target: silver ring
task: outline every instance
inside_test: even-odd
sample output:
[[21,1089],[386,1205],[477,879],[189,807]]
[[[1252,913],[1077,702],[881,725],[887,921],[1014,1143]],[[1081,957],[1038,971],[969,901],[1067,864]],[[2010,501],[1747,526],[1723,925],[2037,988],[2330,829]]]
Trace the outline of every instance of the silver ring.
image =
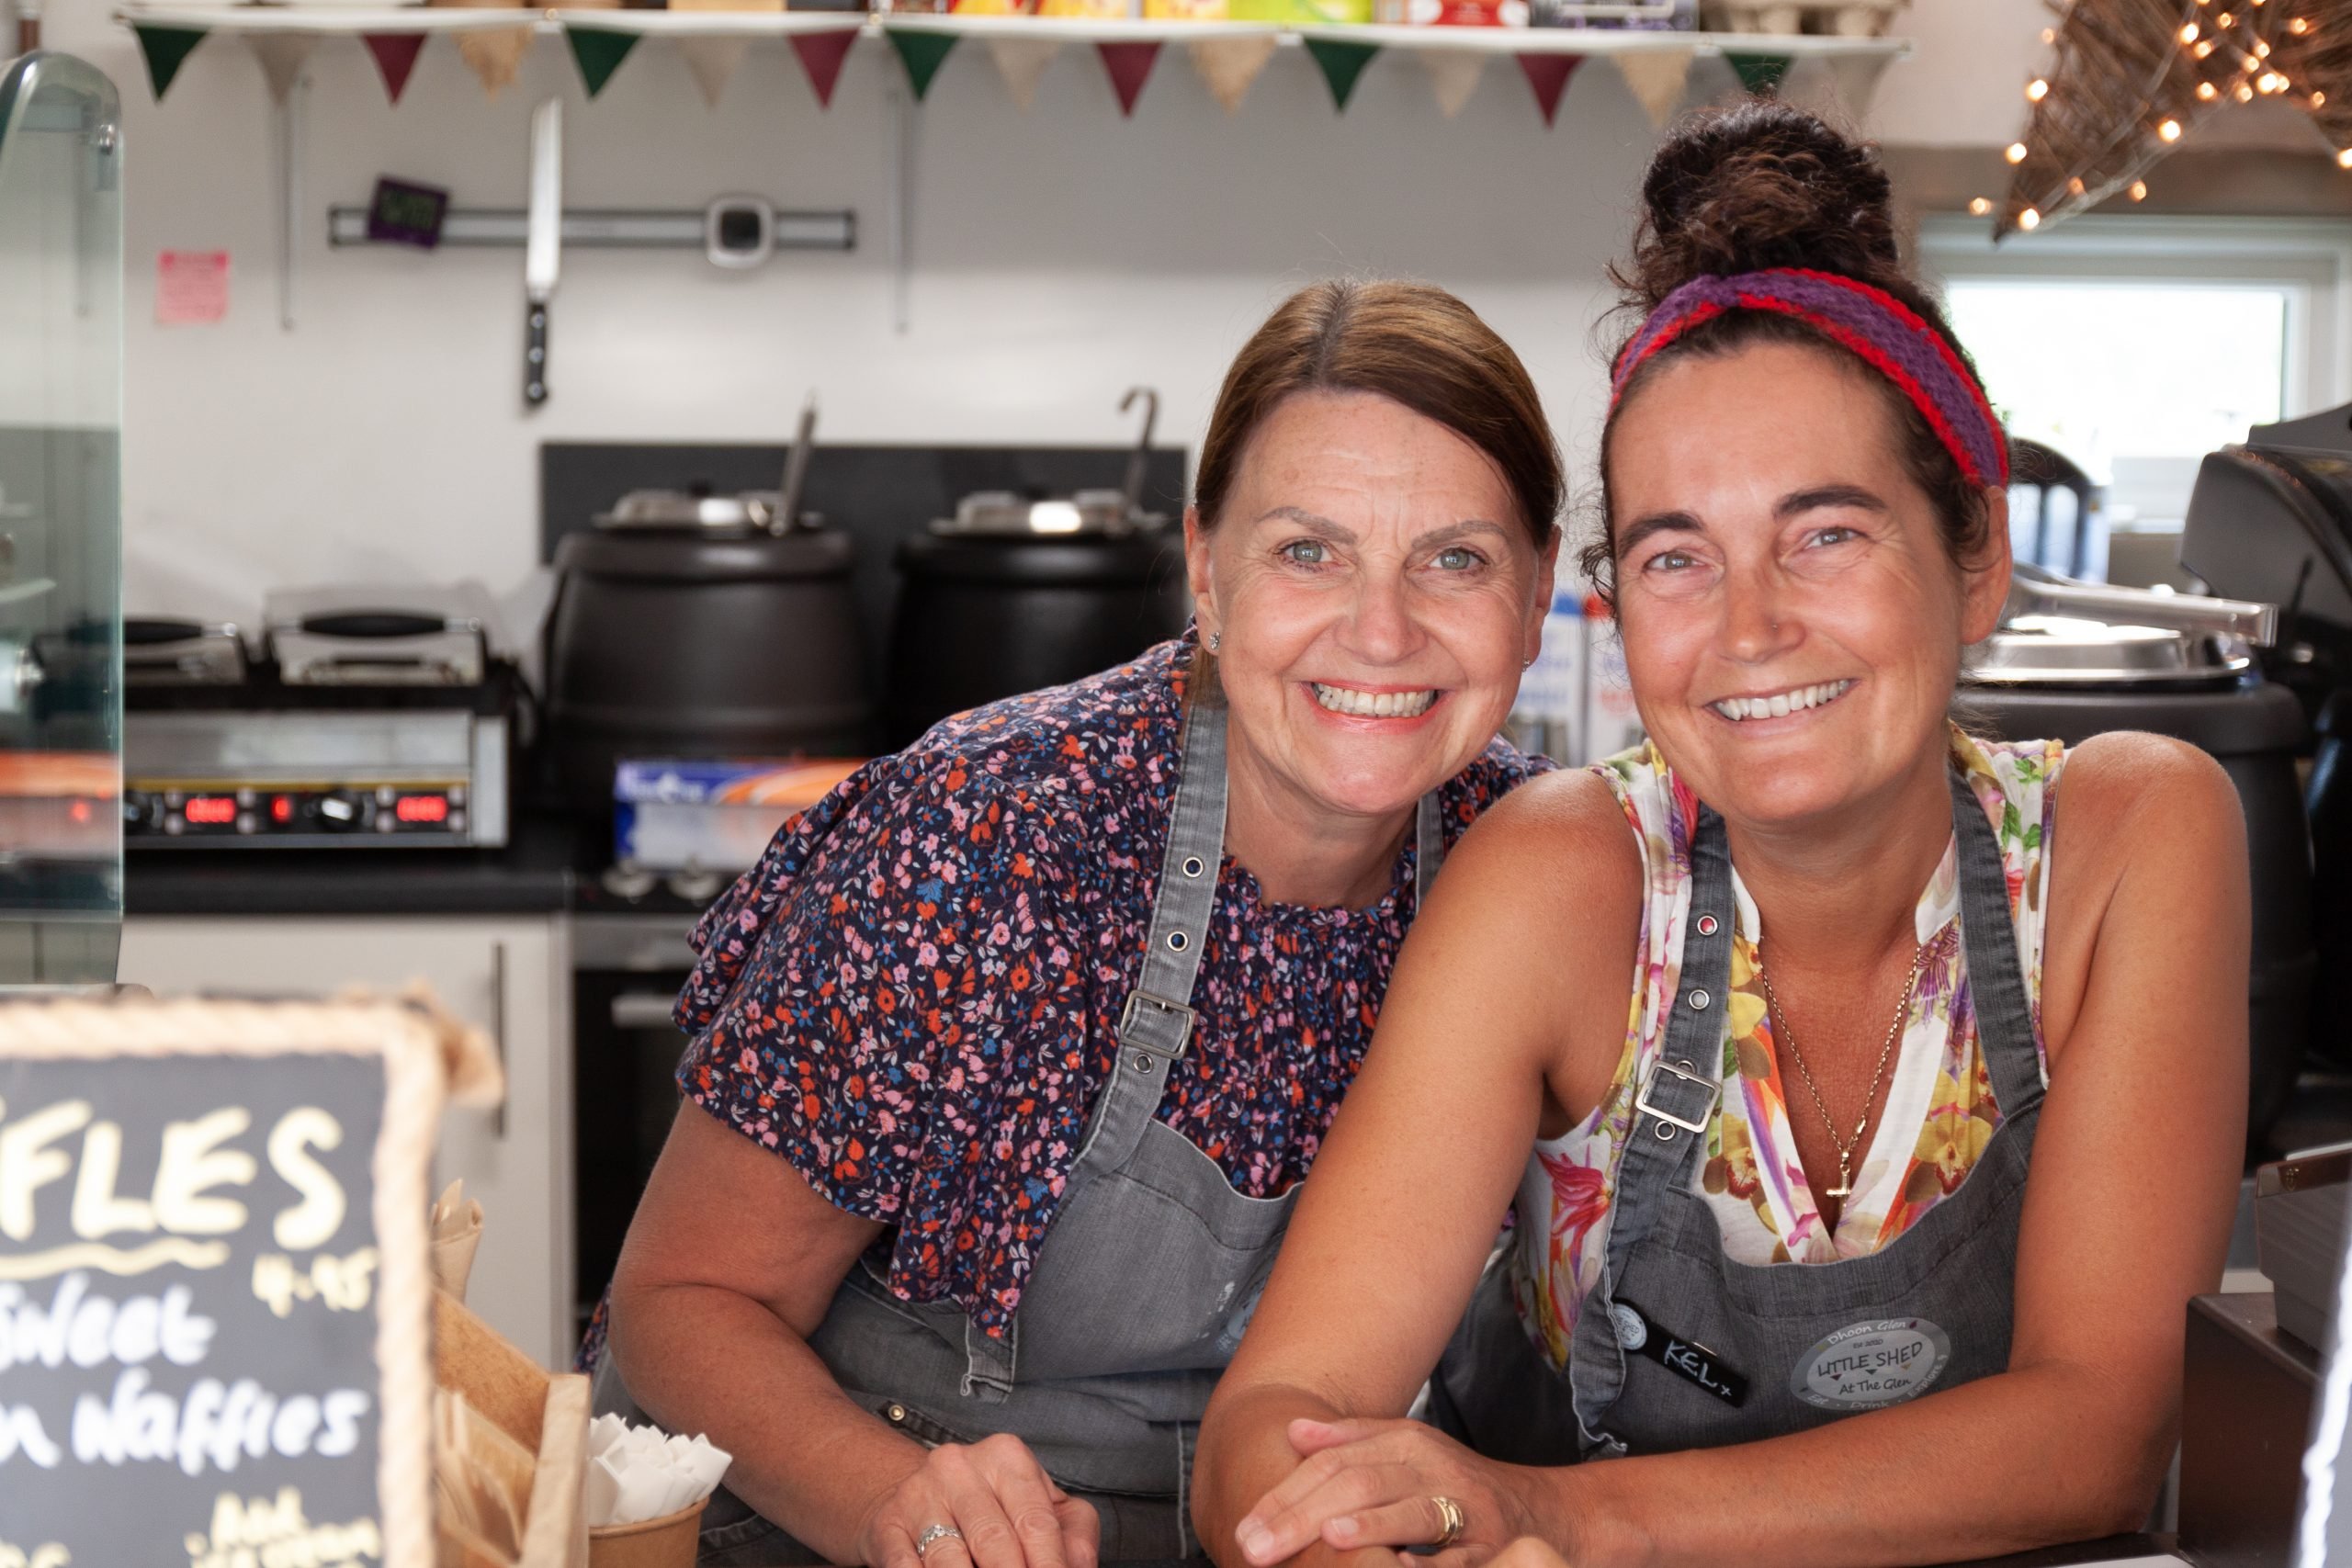
[[951,1539],[960,1541],[964,1539],[960,1530],[950,1525],[934,1524],[926,1528],[917,1536],[914,1545],[919,1559],[925,1558],[928,1549],[940,1540]]
[[1453,1545],[1462,1536],[1466,1525],[1466,1517],[1462,1504],[1447,1496],[1436,1495],[1430,1499],[1439,1513],[1442,1526],[1441,1532],[1431,1544],[1434,1549],[1442,1551]]

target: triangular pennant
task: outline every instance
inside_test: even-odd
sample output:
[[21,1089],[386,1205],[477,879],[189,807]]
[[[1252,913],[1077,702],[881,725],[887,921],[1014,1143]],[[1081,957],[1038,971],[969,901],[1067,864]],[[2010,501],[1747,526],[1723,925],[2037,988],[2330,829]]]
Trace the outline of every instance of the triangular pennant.
[[1306,46],[1327,81],[1336,108],[1343,111],[1365,67],[1379,51],[1378,46],[1313,37],[1305,39]]
[[1162,44],[1159,41],[1098,42],[1097,48],[1125,116],[1131,117],[1140,95],[1148,79]]
[[989,39],[988,47],[1013,100],[1024,114],[1032,109],[1042,75],[1062,47],[1057,39],[1030,38],[1003,38]]
[[925,96],[941,66],[957,42],[956,35],[893,29],[887,34],[902,60],[915,97],[919,102]]
[[1188,45],[1195,69],[1213,96],[1229,114],[1237,110],[1247,91],[1277,51],[1278,36],[1269,33],[1197,39]]
[[515,79],[521,61],[528,50],[533,35],[530,27],[458,32],[455,36],[461,56],[490,98],[494,98]]
[[1620,51],[1613,57],[1622,77],[1655,126],[1662,129],[1674,113],[1682,96],[1696,51],[1679,48],[1660,50]]
[[155,98],[160,102],[189,54],[209,35],[204,30],[140,25],[134,24],[133,29],[144,58]]
[[790,41],[802,64],[821,107],[827,107],[849,51],[858,36],[854,28],[833,31],[793,34]]
[[414,68],[425,39],[424,34],[363,34],[363,41],[376,62],[391,103],[397,105]]
[[1838,108],[1858,123],[1866,116],[1879,82],[1893,56],[1883,53],[1857,55],[1831,55],[1823,60],[1832,80]]
[[726,86],[746,53],[750,40],[745,37],[685,35],[678,39],[680,52],[708,107],[716,109]]
[[1726,51],[1726,57],[1746,90],[1751,95],[1770,96],[1777,93],[1792,64],[1792,57],[1788,55]]
[[302,68],[316,47],[319,35],[290,32],[264,32],[244,34],[244,40],[258,61],[273,102],[282,106],[288,99]]
[[1425,67],[1429,70],[1438,106],[1445,118],[1456,118],[1474,94],[1488,57],[1485,53],[1453,50],[1425,50],[1419,51]]
[[569,23],[563,29],[591,100],[602,91],[622,62],[633,50],[641,35],[632,32],[621,32]]
[[1584,57],[1566,54],[1524,54],[1515,57],[1530,85],[1547,128],[1555,125],[1557,109],[1570,78]]

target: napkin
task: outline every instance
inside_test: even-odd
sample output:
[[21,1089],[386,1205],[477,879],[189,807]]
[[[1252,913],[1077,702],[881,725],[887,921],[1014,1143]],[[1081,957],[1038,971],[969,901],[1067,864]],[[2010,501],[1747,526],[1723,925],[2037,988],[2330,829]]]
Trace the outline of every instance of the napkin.
[[432,1269],[436,1285],[458,1300],[463,1301],[470,1268],[483,1229],[483,1211],[478,1200],[465,1200],[460,1180],[453,1180],[432,1207],[429,1217]]
[[628,1422],[609,1414],[596,1416],[590,1426],[584,1495],[591,1527],[628,1524],[664,1517],[704,1500],[716,1489],[732,1457],[699,1435],[690,1438]]

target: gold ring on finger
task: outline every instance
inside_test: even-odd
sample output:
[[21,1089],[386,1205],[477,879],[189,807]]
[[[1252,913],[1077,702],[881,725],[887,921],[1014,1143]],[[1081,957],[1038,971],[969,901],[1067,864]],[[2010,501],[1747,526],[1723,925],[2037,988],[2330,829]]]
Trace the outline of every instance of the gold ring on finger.
[[1453,1498],[1435,1495],[1430,1500],[1440,1516],[1441,1530],[1431,1544],[1436,1549],[1442,1550],[1453,1545],[1463,1535],[1466,1523],[1466,1516],[1463,1505]]

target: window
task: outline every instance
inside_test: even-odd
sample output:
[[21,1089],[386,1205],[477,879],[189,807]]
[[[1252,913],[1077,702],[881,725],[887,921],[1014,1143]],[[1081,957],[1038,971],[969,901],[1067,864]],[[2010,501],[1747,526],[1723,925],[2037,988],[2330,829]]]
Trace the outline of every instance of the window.
[[[2043,234],[2013,238],[1996,250],[1983,220],[1931,219],[1922,227],[1921,254],[1928,271],[1941,277],[1954,327],[1974,357],[2009,434],[2055,448],[2108,488],[2106,525],[2125,534],[2177,534],[2202,456],[2247,434],[2247,427],[2327,408],[2352,396],[2342,336],[2352,322],[2352,223],[2298,220],[2195,220],[2089,215]],[[2152,539],[2146,557],[2162,557],[2165,546]]]

